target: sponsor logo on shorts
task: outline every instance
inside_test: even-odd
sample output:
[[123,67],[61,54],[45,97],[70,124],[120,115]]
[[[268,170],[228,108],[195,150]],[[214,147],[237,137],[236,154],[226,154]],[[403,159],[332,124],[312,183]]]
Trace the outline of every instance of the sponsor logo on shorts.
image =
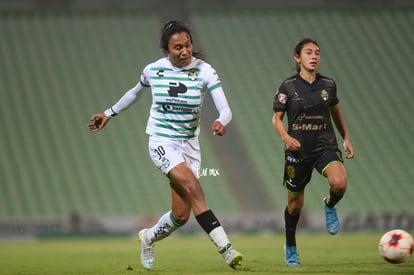
[[295,158],[290,156],[287,156],[287,161],[293,163],[299,163],[301,160]]

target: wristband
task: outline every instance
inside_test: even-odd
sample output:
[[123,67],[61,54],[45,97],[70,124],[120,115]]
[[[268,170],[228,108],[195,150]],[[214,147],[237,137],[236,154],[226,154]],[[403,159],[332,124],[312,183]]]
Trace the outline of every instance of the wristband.
[[109,118],[117,116],[117,114],[113,109],[112,107],[108,109],[104,112],[106,117],[110,117]]

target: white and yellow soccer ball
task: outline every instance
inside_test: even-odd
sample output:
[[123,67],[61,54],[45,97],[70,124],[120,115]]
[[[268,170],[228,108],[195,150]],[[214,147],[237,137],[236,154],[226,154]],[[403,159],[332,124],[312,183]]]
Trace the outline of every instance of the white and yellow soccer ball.
[[387,261],[394,264],[398,264],[405,261],[412,255],[413,251],[414,244],[413,239],[409,233],[403,230],[399,229],[394,229],[385,233],[381,238],[379,242],[379,252],[382,257]]

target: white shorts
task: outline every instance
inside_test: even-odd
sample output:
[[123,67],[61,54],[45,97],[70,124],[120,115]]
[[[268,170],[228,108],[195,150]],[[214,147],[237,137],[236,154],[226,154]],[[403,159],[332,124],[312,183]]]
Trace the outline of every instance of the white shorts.
[[156,136],[150,136],[149,141],[149,153],[152,160],[157,167],[166,175],[170,172],[169,171],[177,165],[183,162],[193,171],[194,175],[198,178],[201,161],[201,156],[199,143],[198,138],[194,138],[185,140],[174,140],[167,138]]

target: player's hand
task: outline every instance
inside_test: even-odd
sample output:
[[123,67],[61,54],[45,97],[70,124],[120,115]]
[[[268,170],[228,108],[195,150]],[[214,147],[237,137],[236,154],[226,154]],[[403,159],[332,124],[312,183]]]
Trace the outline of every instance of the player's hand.
[[226,132],[225,126],[220,122],[219,121],[215,121],[212,125],[211,129],[213,134],[214,135],[223,136]]
[[90,119],[91,121],[92,122],[87,125],[89,129],[89,131],[94,132],[96,132],[100,130],[105,127],[105,125],[109,122],[109,118],[104,115],[106,114],[102,113],[96,113],[98,114],[94,114]]
[[352,159],[354,157],[355,153],[354,149],[351,143],[347,138],[346,140],[344,140],[343,146],[345,154],[345,158],[350,159]]
[[290,136],[288,136],[283,139],[285,143],[286,149],[289,151],[296,151],[300,150],[301,146],[300,142],[296,139]]

